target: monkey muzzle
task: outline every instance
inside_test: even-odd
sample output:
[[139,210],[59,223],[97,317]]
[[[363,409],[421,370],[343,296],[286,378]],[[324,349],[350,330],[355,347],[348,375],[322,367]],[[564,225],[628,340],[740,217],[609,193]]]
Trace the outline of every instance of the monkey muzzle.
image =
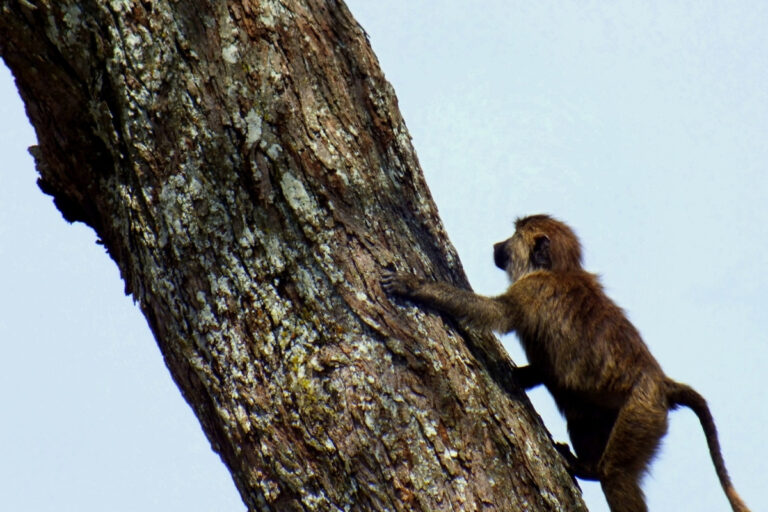
[[499,242],[494,245],[494,261],[496,266],[502,270],[506,270],[509,262],[509,254],[505,242]]

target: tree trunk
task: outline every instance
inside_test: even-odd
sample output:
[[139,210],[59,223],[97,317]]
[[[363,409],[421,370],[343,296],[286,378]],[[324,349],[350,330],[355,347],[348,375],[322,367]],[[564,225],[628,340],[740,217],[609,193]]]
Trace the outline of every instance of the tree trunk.
[[439,316],[385,296],[378,284],[382,268],[393,267],[468,286],[458,259],[440,223],[390,86],[385,80],[363,32],[342,2],[314,0],[199,2],[1,0],[0,5],[0,53],[13,72],[40,144],[32,150],[40,174],[39,187],[52,196],[65,219],[90,224],[120,269],[126,285],[146,317],[177,385],[195,412],[213,446],[228,467],[249,510],[584,510],[584,505],[525,396],[503,378],[510,362],[493,335],[464,331]]

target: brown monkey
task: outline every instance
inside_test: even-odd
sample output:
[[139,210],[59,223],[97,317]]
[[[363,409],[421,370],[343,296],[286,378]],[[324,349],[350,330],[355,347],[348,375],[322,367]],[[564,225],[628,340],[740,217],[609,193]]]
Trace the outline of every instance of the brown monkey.
[[493,246],[496,266],[507,271],[512,284],[504,294],[490,299],[444,283],[424,282],[412,274],[386,272],[381,283],[386,292],[406,297],[449,314],[460,321],[501,332],[516,331],[530,364],[515,370],[514,378],[525,389],[541,384],[546,386],[566,420],[575,456],[565,444],[558,446],[572,473],[579,478],[600,481],[612,512],[639,512],[647,510],[639,483],[666,432],[668,410],[683,405],[691,408],[700,419],[717,475],[734,511],[749,512],[731,483],[722,457],[714,421],[703,397],[690,387],[667,377],[623,312],[605,294],[596,276],[581,269],[581,245],[569,226],[546,215],[535,215],[516,220],[516,233],[510,238]]

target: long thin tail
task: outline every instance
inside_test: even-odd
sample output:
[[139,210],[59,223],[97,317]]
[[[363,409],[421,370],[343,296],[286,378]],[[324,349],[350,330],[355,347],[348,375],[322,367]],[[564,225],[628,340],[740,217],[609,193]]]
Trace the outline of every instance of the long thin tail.
[[687,385],[667,380],[667,396],[672,408],[682,405],[691,408],[698,417],[703,428],[711,456],[717,475],[734,512],[750,512],[732,485],[722,456],[715,424],[705,399],[697,392]]

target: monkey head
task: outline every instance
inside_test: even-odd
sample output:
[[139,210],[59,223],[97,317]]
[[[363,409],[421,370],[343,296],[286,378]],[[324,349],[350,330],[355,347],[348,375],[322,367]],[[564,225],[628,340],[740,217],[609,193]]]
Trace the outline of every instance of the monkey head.
[[511,281],[515,282],[529,273],[542,269],[564,272],[580,269],[582,260],[580,243],[574,232],[565,224],[547,215],[533,215],[516,220],[515,224],[516,230],[512,237],[494,245],[494,260],[497,267],[506,271]]

